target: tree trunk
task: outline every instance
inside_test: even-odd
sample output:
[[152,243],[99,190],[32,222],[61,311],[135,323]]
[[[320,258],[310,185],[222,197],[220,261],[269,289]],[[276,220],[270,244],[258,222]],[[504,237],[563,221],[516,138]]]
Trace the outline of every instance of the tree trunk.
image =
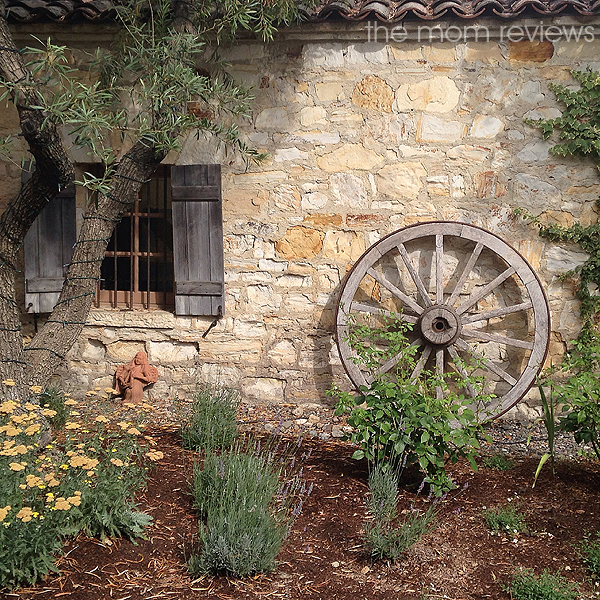
[[54,373],[81,333],[93,301],[105,251],[116,224],[137,198],[142,185],[155,171],[167,153],[158,150],[143,140],[138,140],[118,164],[110,192],[99,197],[97,203],[90,203],[86,212],[59,300],[50,317],[25,350],[27,362],[33,365],[29,379],[29,383],[43,386]]
[[31,373],[31,361],[24,355],[20,319],[20,309],[15,300],[15,282],[18,257],[25,235],[42,208],[73,180],[74,170],[55,125],[49,121],[44,124],[45,116],[43,112],[32,107],[38,104],[34,86],[30,82],[31,76],[19,51],[12,40],[4,17],[6,13],[4,0],[0,0],[0,76],[8,83],[14,85],[12,99],[18,111],[23,135],[35,160],[35,169],[30,180],[22,188],[17,196],[10,201],[0,217],[0,379],[13,378],[18,385],[7,393],[8,397],[17,397],[23,392],[22,388]]

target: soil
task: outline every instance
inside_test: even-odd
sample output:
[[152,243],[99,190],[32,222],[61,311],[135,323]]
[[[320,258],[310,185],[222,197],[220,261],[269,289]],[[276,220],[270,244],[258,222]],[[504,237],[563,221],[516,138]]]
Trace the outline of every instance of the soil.
[[[395,564],[373,561],[365,552],[360,532],[365,515],[367,464],[351,460],[352,446],[337,440],[308,439],[303,443],[312,447],[312,455],[304,461],[303,476],[314,487],[278,558],[277,570],[242,580],[207,576],[193,581],[185,569],[186,560],[195,549],[197,522],[187,484],[194,455],[182,449],[176,432],[155,431],[154,435],[165,456],[151,471],[146,491],[138,498],[140,508],[155,518],[146,539],[134,543],[119,539],[95,540],[81,536],[69,543],[58,563],[60,574],[47,577],[38,587],[5,594],[4,598],[63,598],[71,600],[109,599],[126,600],[221,598],[225,599],[260,598],[365,600],[438,598],[461,599],[509,599],[503,587],[522,566],[540,572],[546,568],[579,583],[582,597],[596,597],[594,585],[573,546],[588,531],[600,530],[600,465],[595,461],[574,458],[558,461],[555,476],[547,464],[534,489],[532,484],[539,457],[513,454],[514,468],[504,472],[482,466],[475,473],[462,461],[451,468],[458,487],[437,505],[439,511],[434,527]],[[525,515],[530,530],[529,534],[493,535],[481,517],[484,507],[504,506],[510,502],[518,506]],[[427,499],[417,494],[418,480],[407,480],[402,487],[399,510],[428,506]],[[483,452],[496,452],[497,443]]]

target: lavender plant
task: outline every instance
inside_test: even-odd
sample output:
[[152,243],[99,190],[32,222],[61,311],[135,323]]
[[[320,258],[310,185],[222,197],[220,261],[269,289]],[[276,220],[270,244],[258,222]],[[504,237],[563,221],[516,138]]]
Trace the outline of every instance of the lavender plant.
[[270,571],[276,567],[276,558],[289,532],[291,525],[300,512],[304,497],[310,492],[302,478],[302,469],[295,469],[294,448],[281,448],[278,442],[263,444],[260,439],[249,437],[238,441],[220,454],[212,452],[206,455],[203,465],[195,463],[192,487],[194,504],[201,518],[199,533],[201,548],[200,553],[192,556],[188,563],[189,571],[195,575],[207,573],[232,575],[236,577],[244,577],[254,573]]

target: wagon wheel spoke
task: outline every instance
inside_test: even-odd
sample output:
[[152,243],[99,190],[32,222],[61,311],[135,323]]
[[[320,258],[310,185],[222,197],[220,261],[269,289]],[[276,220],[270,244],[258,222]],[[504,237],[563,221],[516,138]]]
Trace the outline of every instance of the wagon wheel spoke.
[[443,304],[444,296],[443,273],[443,261],[444,249],[443,234],[437,234],[436,237],[436,304]]
[[463,316],[462,321],[463,325],[464,325],[484,320],[489,320],[494,318],[527,310],[533,307],[531,300],[526,302],[489,311],[483,313],[467,316]]
[[491,294],[493,290],[500,286],[505,280],[516,272],[514,266],[507,269],[493,280],[478,291],[469,297],[457,307],[456,311],[459,315],[463,313],[478,302]]
[[[377,315],[386,316],[392,318],[394,315],[392,311],[379,307],[370,306],[363,303],[357,302],[352,302],[350,309],[352,311],[364,312]],[[406,314],[402,315],[403,320],[409,323],[415,324],[418,322],[418,318],[414,316]]]
[[474,329],[462,329],[461,336],[466,337],[475,338],[481,340],[494,342],[503,345],[532,350],[534,346],[533,342],[492,334],[490,334]]
[[449,346],[448,351],[453,360],[454,366],[463,379],[464,387],[471,398],[474,400],[477,398],[476,392],[471,384],[468,380],[469,375],[466,371],[462,366],[460,357],[457,351],[453,346]]
[[408,306],[417,314],[421,314],[424,309],[415,302],[415,301],[400,290],[393,284],[384,277],[378,273],[373,268],[369,268],[367,272],[374,279],[390,291],[395,296]]
[[432,346],[425,346],[425,347],[417,363],[414,368],[413,372],[411,374],[410,379],[412,383],[416,382],[422,371],[430,355],[432,350]]
[[486,359],[483,355],[477,352],[467,343],[464,340],[460,339],[456,342],[457,347],[473,356],[481,361],[481,364],[483,368],[501,377],[505,381],[511,385],[515,385],[518,381],[504,370],[490,360]]
[[440,348],[436,350],[436,376],[440,379],[440,383],[436,387],[436,396],[437,400],[441,400],[443,397],[443,389],[441,383],[441,379],[444,374],[444,348]]
[[432,302],[422,280],[413,265],[409,257],[404,244],[400,243],[398,246],[399,253],[410,274],[412,279],[415,284],[426,307],[431,306]]
[[458,297],[463,286],[471,272],[476,262],[484,247],[482,243],[478,242],[473,250],[457,283],[450,297],[447,302],[447,306],[453,307]]

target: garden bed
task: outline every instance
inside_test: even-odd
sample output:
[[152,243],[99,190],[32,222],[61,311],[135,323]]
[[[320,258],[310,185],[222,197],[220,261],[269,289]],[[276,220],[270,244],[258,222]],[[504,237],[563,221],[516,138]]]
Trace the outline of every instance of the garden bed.
[[[555,477],[547,464],[533,490],[531,486],[539,458],[515,455],[513,468],[504,472],[483,466],[474,474],[465,462],[450,469],[458,487],[440,502],[435,528],[407,552],[404,560],[394,564],[372,561],[364,552],[361,535],[367,489],[367,464],[350,459],[351,449],[345,442],[310,439],[303,442],[314,449],[303,465],[303,478],[315,485],[279,557],[276,571],[242,580],[207,577],[192,581],[184,565],[195,548],[197,524],[188,485],[194,453],[182,449],[177,433],[156,430],[152,434],[165,457],[151,471],[147,490],[139,499],[139,506],[155,518],[146,539],[136,544],[119,539],[100,541],[81,536],[67,545],[64,556],[57,562],[62,573],[49,577],[37,587],[6,594],[5,598],[44,598],[141,600],[215,597],[227,599],[259,598],[367,600],[414,598],[509,598],[503,587],[520,567],[557,572],[581,585],[581,597],[596,597],[594,586],[573,545],[582,539],[586,532],[600,529],[600,464],[582,459],[559,460]],[[510,502],[524,514],[531,532],[527,534],[492,534],[481,515],[485,507],[507,506]],[[416,495],[419,480],[407,480],[401,490],[400,510],[427,506],[427,499]]]

